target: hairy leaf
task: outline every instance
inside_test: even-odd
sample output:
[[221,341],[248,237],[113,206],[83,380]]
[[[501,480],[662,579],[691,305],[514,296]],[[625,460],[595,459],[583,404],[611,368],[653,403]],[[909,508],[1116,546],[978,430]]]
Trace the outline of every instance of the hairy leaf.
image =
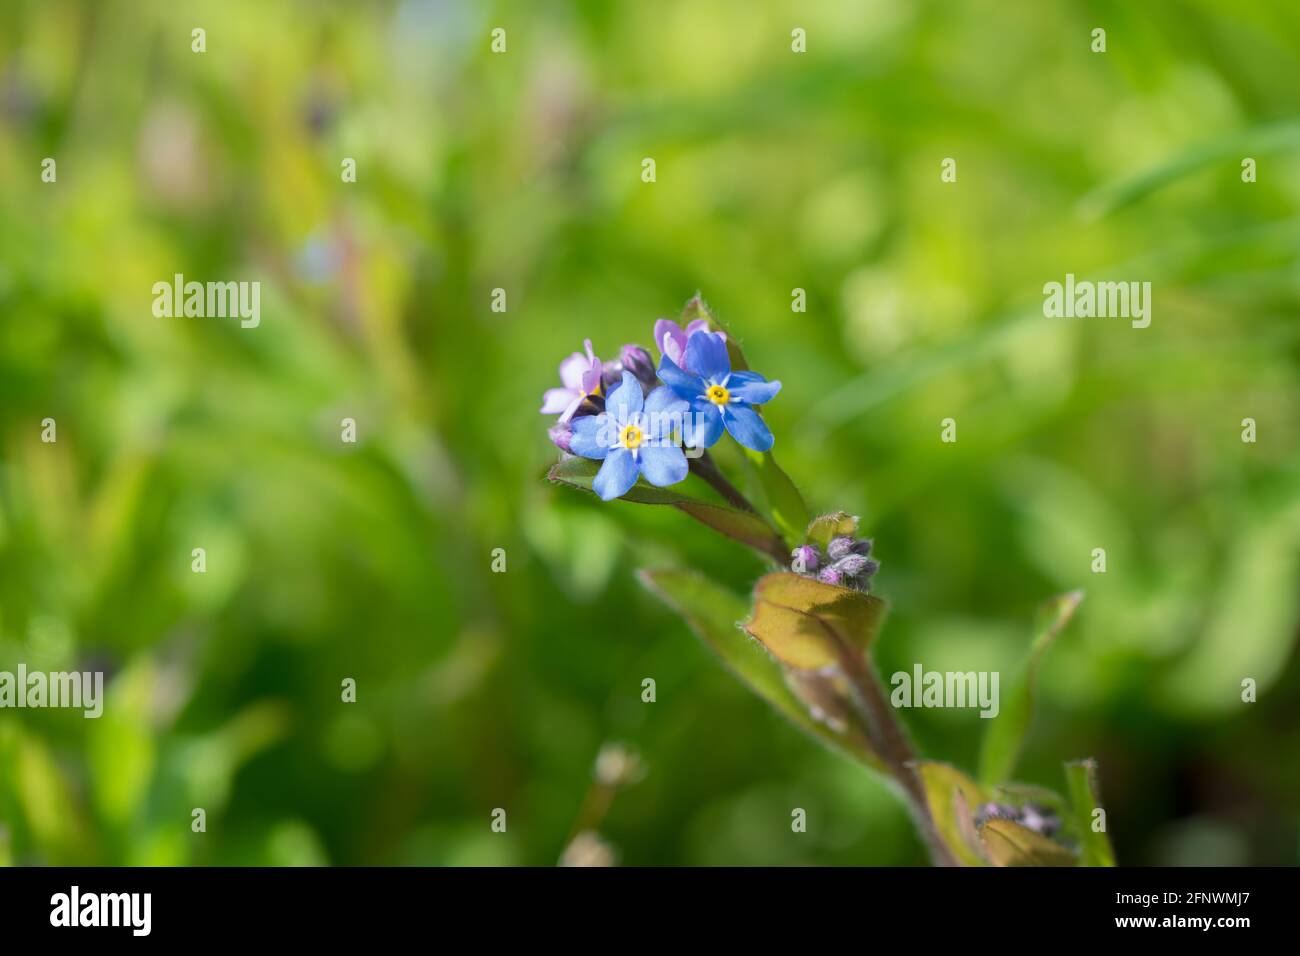
[[702,319],[707,321],[709,330],[726,334],[726,343],[732,371],[747,371],[749,367],[738,341],[733,335],[725,330],[717,320],[716,315],[703,298],[699,291],[685,304],[679,318],[680,324],[685,327],[695,320]]
[[773,572],[761,578],[755,586],[753,614],[745,629],[783,663],[803,669],[813,669],[842,664],[845,653],[863,653],[879,630],[886,607],[878,598],[858,591],[827,584],[789,572]]
[[1033,698],[1038,667],[1042,656],[1048,645],[1070,620],[1083,597],[1082,591],[1074,591],[1051,599],[1041,611],[1034,638],[1031,642],[1026,660],[1003,700],[999,715],[991,720],[982,742],[979,764],[981,781],[990,785],[1000,783],[1009,778],[1013,772],[1033,715]]
[[970,866],[987,866],[982,846],[977,838],[972,815],[975,808],[988,801],[988,795],[976,782],[954,767],[942,762],[920,761],[913,767],[921,779],[929,811],[938,835],[960,863]]
[[1082,850],[1080,865],[1094,867],[1112,867],[1116,865],[1113,851],[1107,833],[1094,831],[1093,812],[1101,807],[1096,779],[1096,762],[1092,758],[1065,764],[1065,770],[1070,803]]
[[744,449],[745,460],[763,497],[766,511],[791,547],[802,542],[802,536],[809,522],[808,510],[801,493],[790,478],[776,463],[771,453],[765,453]]
[[716,325],[714,313],[702,296],[701,292],[697,291],[691,299],[686,302],[680,314],[679,321],[683,327],[688,326],[691,322],[702,319],[712,326]]
[[[872,752],[855,716],[845,715],[836,704],[824,699],[829,688],[810,674],[791,674],[789,682],[786,670],[741,630],[739,623],[749,609],[743,599],[696,572],[676,569],[644,570],[638,575],[644,585],[684,618],[703,643],[713,651],[733,674],[797,726],[824,743],[878,769],[882,763]],[[838,717],[846,727],[842,733],[833,728],[835,720],[819,719],[811,710],[819,708],[825,717]]]
[[825,551],[831,540],[836,537],[845,536],[855,536],[860,519],[841,511],[816,517],[809,525],[806,532],[807,541]]
[[990,819],[979,831],[993,865],[1004,867],[1027,866],[1069,867],[1077,865],[1078,861],[1074,854],[1061,845],[1010,820]]

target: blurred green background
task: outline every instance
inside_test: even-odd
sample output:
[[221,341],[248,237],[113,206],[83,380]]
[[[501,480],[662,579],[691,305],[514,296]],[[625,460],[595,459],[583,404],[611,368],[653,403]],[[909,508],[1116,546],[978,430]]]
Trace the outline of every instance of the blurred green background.
[[[781,461],[816,508],[859,513],[883,563],[875,588],[893,607],[877,652],[883,668],[1015,670],[1038,602],[1076,586],[1088,593],[1079,615],[1047,656],[1020,778],[1060,789],[1060,761],[1095,754],[1120,863],[1295,864],[1300,853],[1300,324],[1300,9],[1286,3],[840,0],[613,2],[16,1],[0,5],[0,668],[105,669],[108,705],[97,722],[74,711],[0,711],[0,860],[20,864],[554,864],[574,831],[601,745],[620,740],[641,754],[645,777],[614,799],[599,829],[624,864],[922,864],[926,857],[901,807],[877,780],[801,736],[724,672],[681,622],[634,581],[637,567],[677,563],[710,571],[743,592],[762,565],[667,509],[611,504],[540,481],[554,454],[537,409],[561,359],[589,336],[607,358],[701,289],[758,369],[785,384],[767,411]],[[1067,274],[1153,282],[1153,323],[1043,318],[1041,288]],[[260,280],[262,324],[151,315],[153,282]],[[926,754],[972,767],[983,723],[972,710],[904,714]],[[357,419],[358,444],[339,442],[342,417]],[[791,807],[808,810],[808,833],[791,833]],[[1258,680],[1258,703],[1240,702],[1241,678]],[[940,183],[942,158],[958,160],[958,182]],[[208,573],[190,573],[192,548],[206,548]],[[1108,573],[1091,573],[1092,548],[1107,548]],[[507,53],[489,52],[492,28],[506,28]],[[43,418],[57,419],[58,443],[39,441]],[[357,703],[340,703],[342,678],[358,681]],[[340,182],[342,158],[357,159],[358,182]],[[958,420],[958,443],[938,441],[947,416]],[[193,807],[207,809],[207,833],[190,831]],[[1258,160],[1258,183],[1241,182],[1245,156]],[[490,311],[491,289],[506,289],[508,312]],[[807,54],[791,53],[793,28],[807,30]],[[191,53],[192,28],[206,29],[207,53]],[[40,182],[45,156],[57,159],[57,183]],[[807,313],[790,311],[792,289],[807,290]],[[491,573],[492,549],[506,549],[507,573]],[[1240,441],[1244,417],[1257,420],[1258,442]],[[641,182],[642,158],[657,160],[657,182]],[[643,678],[657,680],[657,702],[641,703]],[[507,833],[489,829],[495,807],[508,812]]]

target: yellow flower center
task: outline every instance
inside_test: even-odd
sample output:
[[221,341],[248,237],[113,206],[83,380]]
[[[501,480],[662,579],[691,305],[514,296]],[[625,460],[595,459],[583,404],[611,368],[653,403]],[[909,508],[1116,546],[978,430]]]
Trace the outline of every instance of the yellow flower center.
[[720,385],[711,385],[706,392],[706,396],[710,401],[719,406],[728,404],[729,400],[729,391],[724,387]]
[[627,424],[622,430],[620,434],[620,441],[622,445],[629,449],[637,449],[644,442],[644,433],[638,425],[634,424]]

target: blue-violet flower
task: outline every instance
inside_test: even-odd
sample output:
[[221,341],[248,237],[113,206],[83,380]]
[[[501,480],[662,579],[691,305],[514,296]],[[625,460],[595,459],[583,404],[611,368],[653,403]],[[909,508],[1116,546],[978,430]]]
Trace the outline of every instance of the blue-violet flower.
[[599,394],[601,389],[602,363],[594,354],[591,341],[584,339],[585,353],[575,352],[560,363],[559,372],[563,387],[549,389],[545,392],[540,413],[545,414],[560,414],[559,422],[567,422],[588,396]]
[[666,319],[660,319],[655,322],[653,333],[655,345],[663,356],[668,358],[681,368],[691,370],[683,358],[690,336],[699,331],[707,331],[709,323],[706,319],[697,319],[690,322],[684,330],[677,322]]
[[658,369],[660,378],[679,396],[688,402],[693,413],[694,426],[686,437],[687,445],[708,448],[718,441],[724,429],[741,445],[764,453],[774,445],[773,435],[753,406],[761,405],[774,398],[782,386],[779,381],[768,382],[762,375],[747,371],[733,372],[723,334],[699,330],[690,335],[683,357],[685,369],[664,354]]
[[605,362],[603,366],[602,382],[605,392],[610,391],[620,383],[623,370],[630,371],[638,380],[647,392],[654,389],[659,384],[653,359],[645,349],[633,344],[623,345],[618,359],[611,362]]
[[605,412],[598,416],[581,416],[572,420],[568,448],[574,455],[605,461],[593,481],[593,490],[604,500],[622,497],[642,475],[651,485],[666,486],[685,480],[689,465],[676,439],[689,406],[666,387],[657,388],[646,398],[639,382],[631,372],[624,371],[621,383],[607,395]]

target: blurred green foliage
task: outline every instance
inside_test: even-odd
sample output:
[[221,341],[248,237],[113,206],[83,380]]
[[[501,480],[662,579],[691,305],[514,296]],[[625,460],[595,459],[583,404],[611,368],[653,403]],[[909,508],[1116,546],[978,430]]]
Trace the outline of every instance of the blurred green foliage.
[[[1263,0],[925,2],[838,0],[614,2],[21,0],[0,4],[0,669],[102,667],[109,676],[104,718],[57,710],[0,712],[0,863],[552,864],[573,834],[601,743],[624,739],[643,754],[645,778],[615,798],[599,829],[626,864],[915,864],[926,859],[902,808],[877,780],[801,735],[739,684],[635,578],[636,568],[680,563],[747,589],[759,561],[669,510],[600,502],[540,480],[553,457],[537,407],[560,359],[589,335],[607,357],[702,288],[758,370],[785,383],[767,411],[782,462],[815,507],[859,513],[884,565],[875,588],[893,606],[876,651],[884,669],[1016,670],[1037,604],[1074,587],[1088,592],[1076,620],[1044,657],[1021,778],[1058,787],[1061,761],[1093,755],[1120,863],[1295,863],[1300,842],[1300,423],[1300,119],[1300,7]],[[1153,324],[1042,318],[1041,288],[1067,274],[1153,282]],[[262,324],[151,316],[151,284],[173,277],[262,281]],[[983,724],[971,710],[904,714],[926,755],[973,769]],[[940,444],[939,422],[956,418],[959,442]],[[790,832],[791,807],[807,809],[808,833]],[[1258,680],[1259,702],[1240,702],[1241,678]],[[360,443],[339,442],[339,420],[351,416]],[[1241,182],[1241,157],[1258,160],[1258,183]],[[957,158],[958,182],[940,183],[942,158]],[[494,26],[507,28],[507,53],[488,50]],[[342,157],[357,159],[358,182],[340,182]],[[207,574],[190,573],[192,548],[206,548]],[[1108,29],[1107,53],[1089,52],[1095,26]],[[340,703],[342,678],[357,679],[357,703]],[[58,443],[39,441],[43,418],[57,419]],[[508,810],[507,833],[490,832],[492,808]],[[792,28],[807,30],[808,53],[790,52]],[[192,28],[207,29],[207,53],[190,52]],[[207,833],[190,832],[192,808],[207,809]],[[641,158],[657,159],[657,183],[641,182]],[[508,571],[491,573],[491,549],[506,548]],[[1107,573],[1090,572],[1094,547],[1107,548]],[[45,156],[57,159],[57,184],[40,182]],[[807,313],[790,312],[793,288],[807,289]],[[1258,421],[1257,443],[1239,440],[1244,417]],[[496,287],[507,289],[507,313],[488,309]],[[657,680],[657,702],[641,703],[643,678]]]

